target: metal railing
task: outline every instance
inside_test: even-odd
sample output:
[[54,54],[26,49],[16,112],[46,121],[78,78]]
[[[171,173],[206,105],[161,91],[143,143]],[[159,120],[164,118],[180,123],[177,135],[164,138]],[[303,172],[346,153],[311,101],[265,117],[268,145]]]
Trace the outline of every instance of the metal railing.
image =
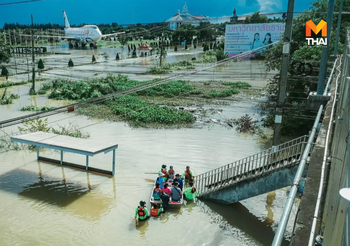
[[303,136],[277,146],[276,150],[271,148],[267,150],[215,169],[195,177],[195,185],[201,197],[202,196],[236,184],[241,181],[259,177],[284,168],[298,164],[307,142],[308,136]]

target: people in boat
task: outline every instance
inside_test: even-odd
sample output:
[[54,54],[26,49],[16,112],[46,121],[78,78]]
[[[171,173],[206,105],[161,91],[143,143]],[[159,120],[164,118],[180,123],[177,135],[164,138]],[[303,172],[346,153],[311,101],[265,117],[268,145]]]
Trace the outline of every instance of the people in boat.
[[137,216],[139,221],[143,221],[147,220],[150,217],[147,209],[145,205],[146,205],[146,202],[144,201],[140,201],[140,205],[136,208],[135,215],[135,219],[137,219]]
[[170,166],[170,169],[168,171],[168,179],[174,179],[175,177],[175,169],[174,171],[173,166]]
[[180,201],[182,196],[182,192],[180,188],[179,189],[179,184],[178,182],[174,182],[174,186],[171,192],[171,197],[172,201],[177,202],[179,202]]
[[181,179],[179,174],[177,174],[176,173],[175,178],[173,181],[173,185],[175,182],[179,183],[179,187],[182,191],[183,189],[183,180]]
[[162,193],[162,189],[160,189],[160,187],[159,183],[156,183],[156,186],[153,190],[153,196],[154,200],[158,200],[162,199],[160,197]]
[[162,208],[162,204],[156,205],[158,204],[154,204],[151,209],[151,216],[156,217],[161,213],[162,213],[163,209]]
[[199,195],[194,186],[186,188],[183,192],[184,196],[184,198],[187,200],[193,200],[194,196],[198,197]]
[[191,171],[189,166],[187,166],[186,169],[182,175],[182,178],[185,178],[185,183],[188,183],[189,181],[193,181],[194,177],[192,171]]
[[160,173],[156,181],[156,184],[159,184],[159,188],[162,189],[164,185],[164,183],[165,183],[163,178],[161,174]]
[[168,173],[166,169],[166,165],[164,163],[161,168],[161,170],[159,170],[158,174],[161,174],[165,182],[166,182],[168,177]]
[[171,189],[168,187],[168,183],[165,183],[163,188],[162,191],[161,198],[163,206],[163,210],[164,212],[166,211],[168,206],[171,193]]

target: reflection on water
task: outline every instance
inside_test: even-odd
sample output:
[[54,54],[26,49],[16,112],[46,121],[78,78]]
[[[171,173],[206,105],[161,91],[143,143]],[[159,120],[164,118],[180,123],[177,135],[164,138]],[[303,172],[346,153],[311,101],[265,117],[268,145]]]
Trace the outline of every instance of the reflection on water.
[[273,203],[276,197],[276,192],[275,191],[267,193],[266,204],[265,209],[266,207],[267,212],[267,216],[264,222],[264,223],[268,225],[272,225],[274,222],[273,216],[274,216],[273,212],[271,208],[273,207]]

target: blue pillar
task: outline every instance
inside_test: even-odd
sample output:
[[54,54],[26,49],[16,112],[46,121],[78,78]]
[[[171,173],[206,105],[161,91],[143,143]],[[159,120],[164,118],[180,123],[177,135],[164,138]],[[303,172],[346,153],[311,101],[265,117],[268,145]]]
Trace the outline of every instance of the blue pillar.
[[88,170],[89,158],[88,154],[86,157],[86,170]]
[[112,176],[116,175],[115,174],[115,148],[113,151],[113,163],[112,172]]

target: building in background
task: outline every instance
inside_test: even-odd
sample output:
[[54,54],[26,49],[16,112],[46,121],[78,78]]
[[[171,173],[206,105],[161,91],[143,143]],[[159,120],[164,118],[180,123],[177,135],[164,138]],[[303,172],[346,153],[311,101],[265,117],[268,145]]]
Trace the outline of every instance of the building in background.
[[171,30],[175,30],[181,26],[185,24],[190,24],[195,26],[199,26],[201,22],[209,22],[209,17],[202,15],[191,15],[188,10],[188,8],[186,2],[183,8],[182,13],[178,9],[178,13],[169,19],[164,22],[168,23],[169,27]]

